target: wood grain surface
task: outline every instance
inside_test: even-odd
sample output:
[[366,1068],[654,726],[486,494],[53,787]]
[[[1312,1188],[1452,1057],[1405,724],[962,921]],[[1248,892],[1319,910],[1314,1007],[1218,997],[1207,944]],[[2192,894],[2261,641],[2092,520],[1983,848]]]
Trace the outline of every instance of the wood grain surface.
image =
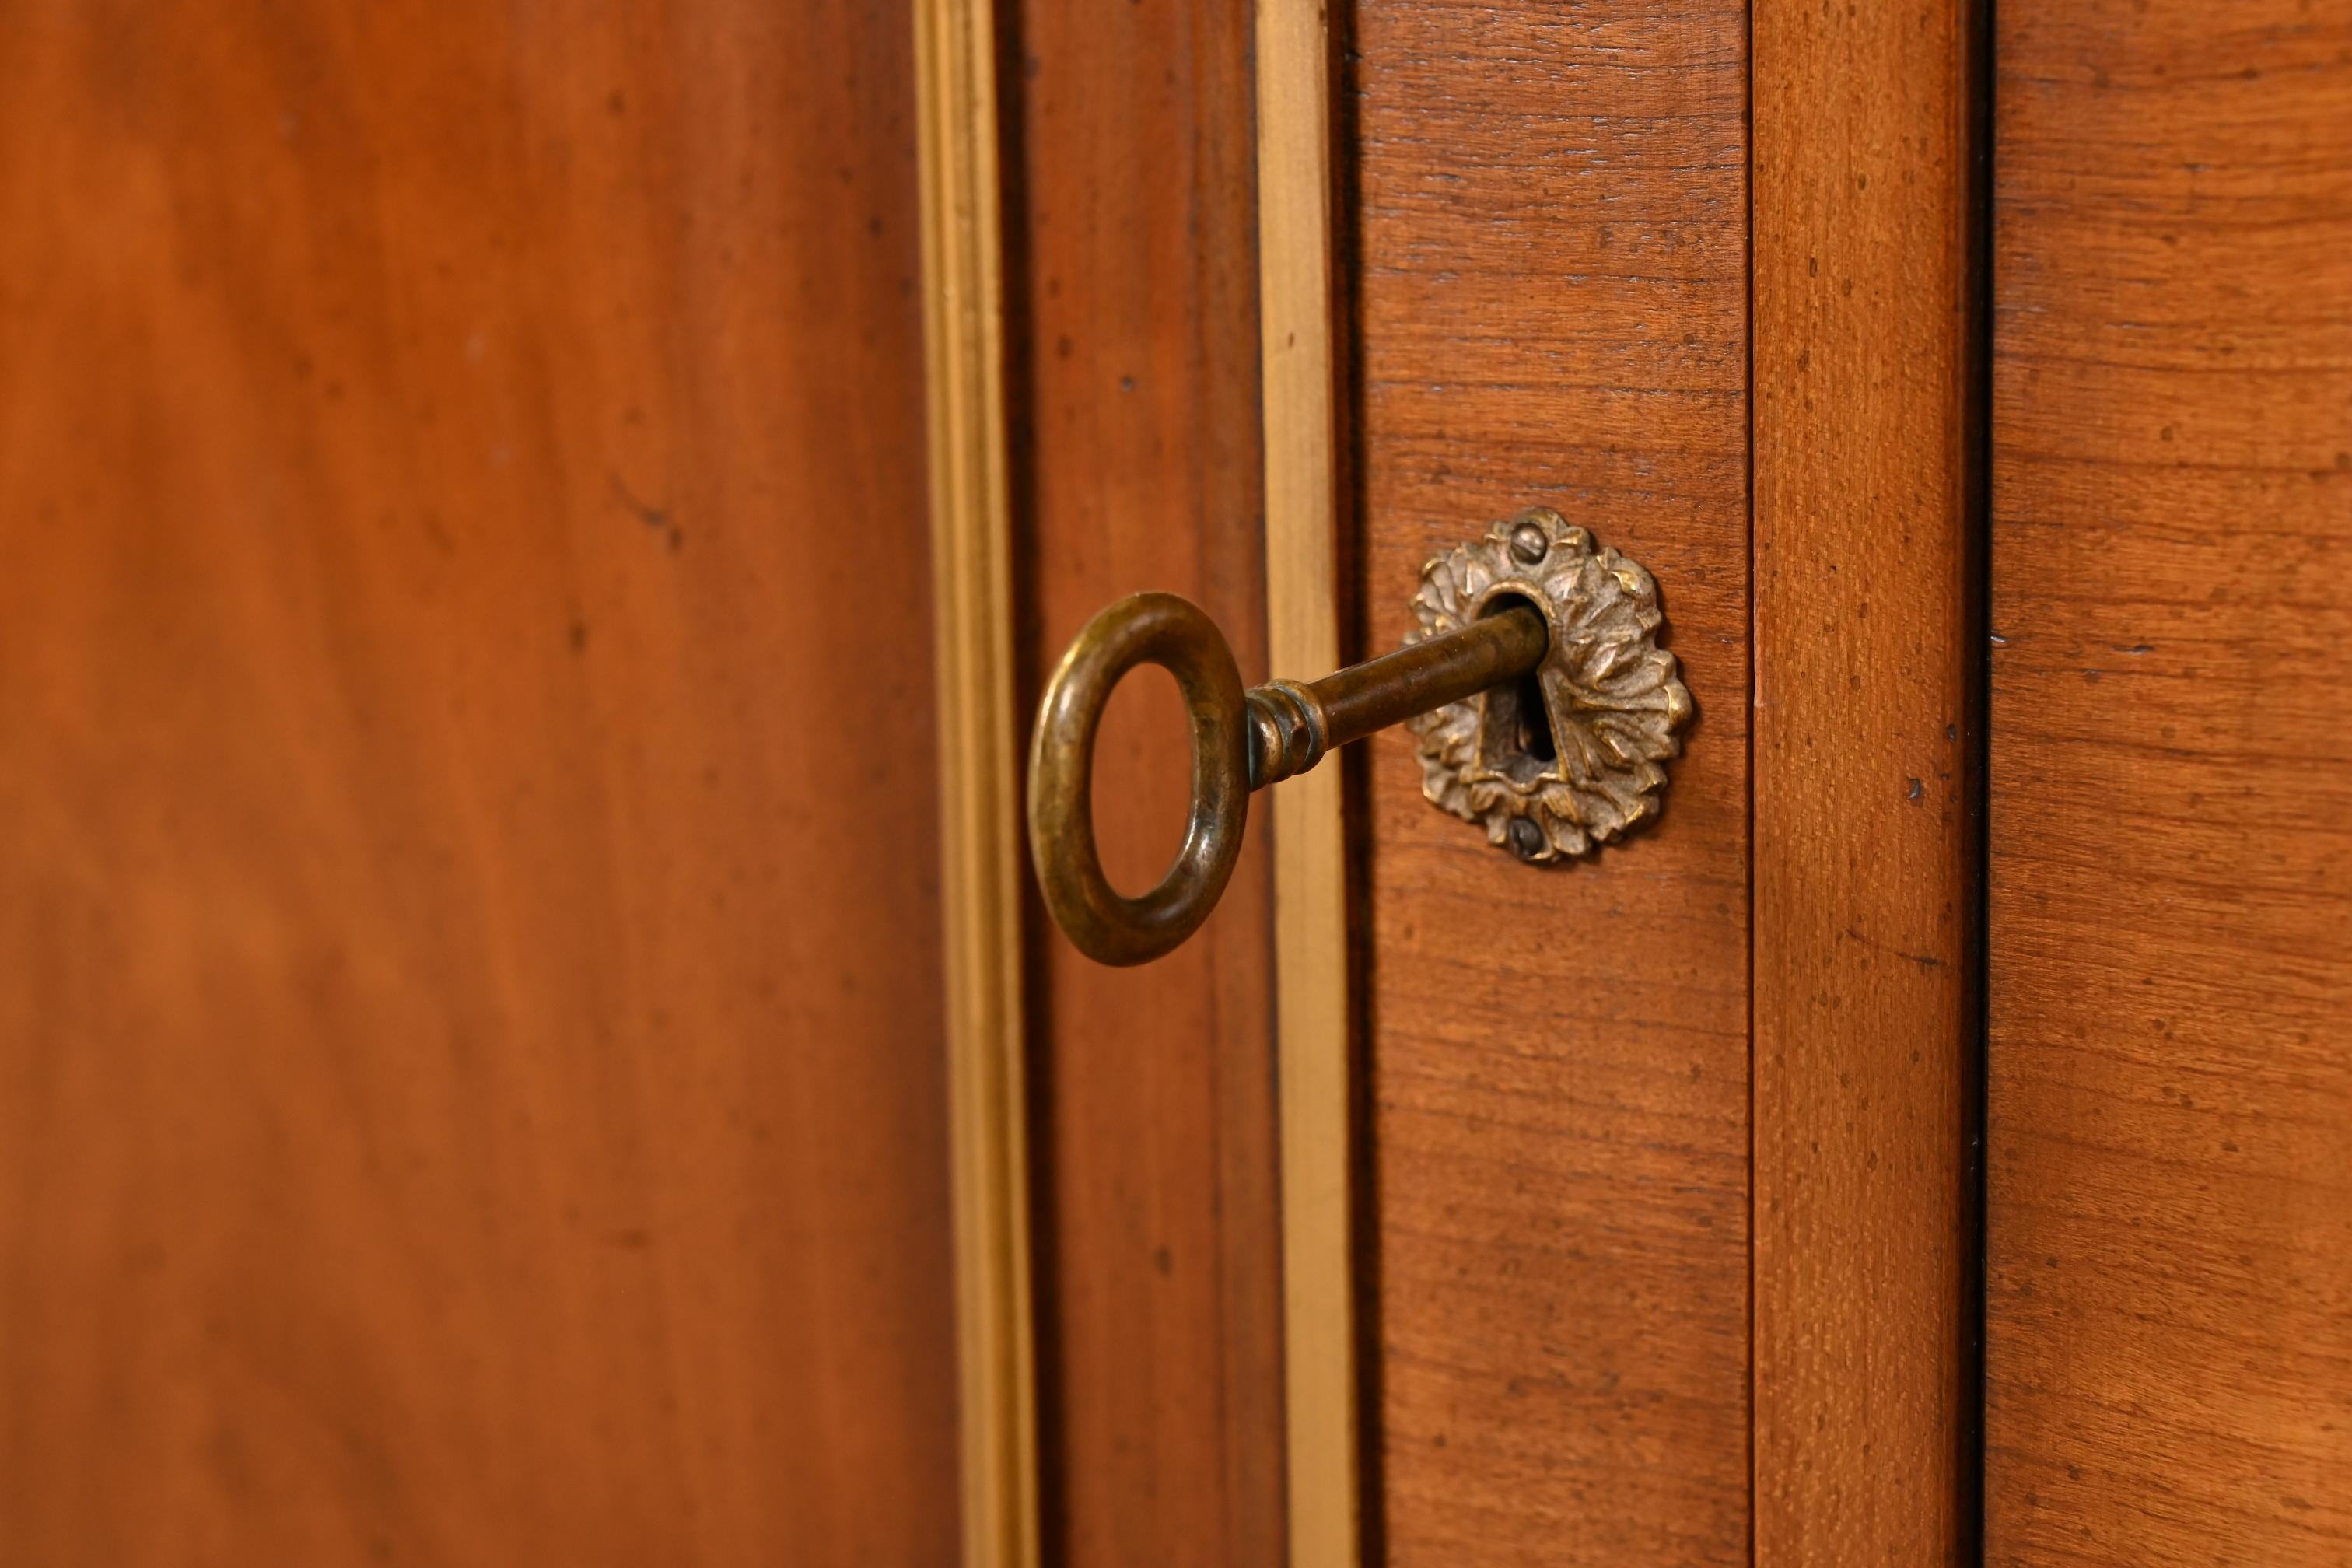
[[7,1563],[945,1563],[956,1552],[955,1449],[909,23],[904,5],[653,3],[597,10],[31,1],[0,21],[0,1553]]
[[1394,1568],[1508,1564],[1743,1563],[1748,1560],[1748,532],[1746,7],[1644,3],[1494,7],[1449,0],[1404,0],[1356,13],[1351,111],[1357,127],[1362,610],[1374,648],[1401,639],[1423,559],[1530,503],[1550,504],[1653,570],[1698,717],[1655,828],[1587,862],[1534,869],[1423,802],[1408,733],[1371,742],[1367,890],[1373,1161],[1369,1268],[1381,1360],[1373,1417],[1372,1527]]
[[2352,17],[2288,0],[2216,6],[2181,0],[2005,1],[1999,8],[1991,808],[1987,1562],[1999,1564],[2332,1566],[2352,1559]]
[[[1102,605],[1137,589],[1171,589],[1200,602],[1232,640],[1245,680],[1265,678],[1251,8],[1238,0],[1183,5],[1028,0],[1008,7],[1005,177],[1014,512],[1029,711],[1050,663]],[[1033,905],[1032,1017],[1045,1534],[1047,1560],[1086,1568],[1250,1568],[1283,1559],[1281,1292],[1273,1067],[1270,900],[1262,798],[1241,865],[1208,925],[1171,955],[1139,969],[1108,970],[1081,957]],[[1114,886],[1137,891],[1160,877],[1177,843],[1189,794],[1188,739],[1171,680],[1147,668],[1115,694],[1097,745],[1095,800],[1106,866]]]
[[1755,1560],[1759,1565],[1975,1563],[1978,1244],[1974,1127],[1978,1109],[1979,689],[1981,657],[1978,189],[1980,6],[1968,0],[1917,6],[1822,6],[1810,0],[1761,0],[1754,6],[1754,804]]

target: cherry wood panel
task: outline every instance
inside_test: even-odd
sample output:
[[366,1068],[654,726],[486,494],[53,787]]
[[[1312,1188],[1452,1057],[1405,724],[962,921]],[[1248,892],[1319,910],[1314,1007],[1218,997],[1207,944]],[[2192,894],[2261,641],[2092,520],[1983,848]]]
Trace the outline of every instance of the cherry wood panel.
[[1371,1186],[1367,1263],[1379,1362],[1371,1404],[1372,1525],[1397,1568],[1514,1563],[1746,1563],[1748,1550],[1747,16],[1744,6],[1647,3],[1495,6],[1448,0],[1358,7],[1349,86],[1356,149],[1361,578],[1356,589],[1372,647],[1401,639],[1423,558],[1529,503],[1549,503],[1653,569],[1698,716],[1655,828],[1583,864],[1530,868],[1423,801],[1409,734],[1392,731],[1371,743],[1366,857]]
[[1987,1561],[2000,1564],[2339,1564],[2352,1555],[2352,17],[2286,0],[2216,6],[2189,0],[2006,0],[1999,6],[1990,1018]]
[[1980,503],[1979,121],[1981,8],[1969,0],[1918,6],[1822,6],[1809,0],[1760,0],[1754,9],[1754,801],[1755,1561],[1759,1564],[1975,1562],[1976,1447],[1978,991]]
[[0,22],[0,1559],[14,1563],[945,1563],[956,1551],[953,1354],[940,1027],[909,19],[903,5],[650,3],[600,9],[29,2]]
[[[1008,384],[1026,714],[1053,660],[1096,610],[1137,589],[1172,589],[1202,604],[1232,641],[1246,679],[1265,677],[1251,8],[1238,0],[1189,5],[1025,0],[1006,7]],[[1033,902],[1031,986],[1045,1544],[1048,1560],[1091,1568],[1279,1563],[1283,1552],[1279,1222],[1273,1084],[1269,872],[1262,801],[1242,863],[1209,924],[1174,953],[1140,969],[1108,970],[1079,956]],[[1189,792],[1189,741],[1171,680],[1146,668],[1114,695],[1097,747],[1095,806],[1113,884],[1137,890],[1161,876],[1176,845]]]

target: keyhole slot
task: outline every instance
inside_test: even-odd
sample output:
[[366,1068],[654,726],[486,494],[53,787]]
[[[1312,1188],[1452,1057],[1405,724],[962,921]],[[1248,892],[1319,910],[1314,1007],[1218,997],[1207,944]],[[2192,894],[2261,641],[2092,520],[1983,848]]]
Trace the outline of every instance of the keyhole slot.
[[[1490,769],[1526,784],[1548,768],[1557,760],[1557,745],[1538,671],[1530,671],[1510,682],[1489,689],[1481,700],[1484,705],[1481,743],[1481,761]],[[1531,600],[1519,594],[1498,594],[1482,610],[1482,618],[1523,605],[1542,613]]]
[[1538,676],[1531,671],[1515,682],[1517,750],[1547,764],[1557,759],[1557,751],[1547,706]]

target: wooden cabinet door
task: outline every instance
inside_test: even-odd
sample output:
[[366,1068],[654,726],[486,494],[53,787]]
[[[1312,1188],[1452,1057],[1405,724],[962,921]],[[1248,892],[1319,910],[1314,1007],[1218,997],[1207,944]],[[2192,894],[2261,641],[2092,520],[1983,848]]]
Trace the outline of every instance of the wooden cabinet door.
[[900,7],[701,3],[480,8],[29,1],[0,14],[0,1560],[11,1564],[945,1563],[958,1552],[955,1361],[929,622],[912,21]]

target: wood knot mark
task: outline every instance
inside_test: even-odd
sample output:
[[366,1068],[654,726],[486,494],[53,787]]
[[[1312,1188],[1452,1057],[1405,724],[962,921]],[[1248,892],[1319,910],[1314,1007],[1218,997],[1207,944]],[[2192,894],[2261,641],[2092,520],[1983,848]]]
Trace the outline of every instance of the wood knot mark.
[[646,526],[662,535],[667,549],[674,553],[682,549],[683,534],[668,510],[652,505],[636,496],[616,472],[608,472],[608,483],[614,501]]

